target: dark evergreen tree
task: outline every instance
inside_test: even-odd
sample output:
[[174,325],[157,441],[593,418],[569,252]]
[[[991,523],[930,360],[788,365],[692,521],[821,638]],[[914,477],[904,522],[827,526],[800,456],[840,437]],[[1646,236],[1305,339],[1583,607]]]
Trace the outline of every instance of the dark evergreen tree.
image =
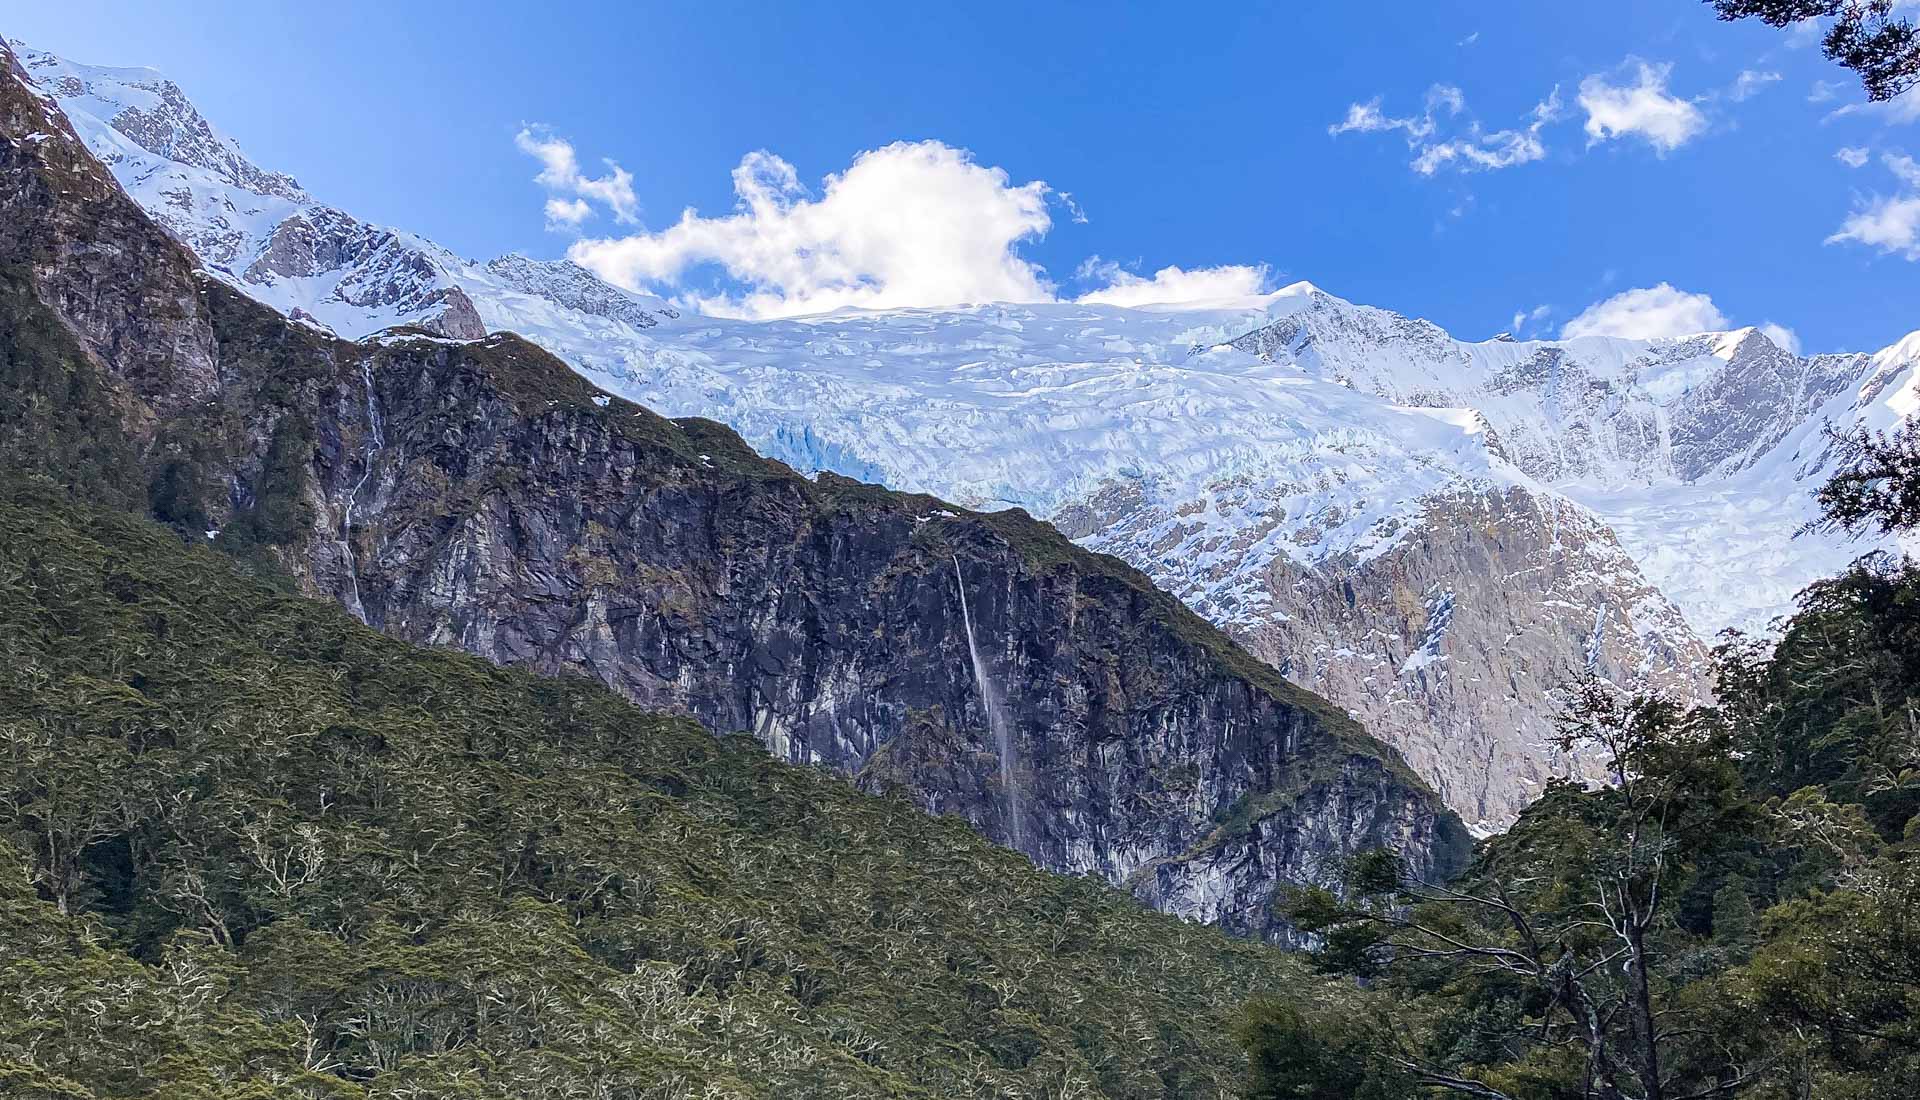
[[1861,426],[1845,432],[1831,432],[1830,438],[1840,462],[1840,469],[1817,493],[1823,516],[1815,525],[1854,534],[1870,532],[1891,533],[1920,527],[1920,433],[1905,427],[1892,432],[1873,432]]
[[1913,87],[1920,78],[1920,32],[1910,20],[1896,14],[1899,5],[1893,0],[1708,0],[1723,20],[1757,18],[1774,27],[1784,27],[1810,19],[1830,19],[1823,41],[1823,51],[1829,59],[1859,75],[1870,101],[1888,100]]

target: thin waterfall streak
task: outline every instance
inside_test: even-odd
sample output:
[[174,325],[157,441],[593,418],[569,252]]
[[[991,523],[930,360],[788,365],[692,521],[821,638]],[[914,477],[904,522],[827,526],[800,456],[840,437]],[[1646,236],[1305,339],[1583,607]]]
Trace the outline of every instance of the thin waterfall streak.
[[345,505],[340,539],[346,558],[351,590],[351,603],[348,609],[364,623],[369,622],[358,581],[358,570],[351,534],[353,514],[358,495],[373,475],[376,458],[385,447],[383,426],[375,396],[370,361],[363,359],[361,366],[369,425],[365,453],[365,464],[362,475],[348,495]]
[[996,739],[1000,775],[1012,847],[1024,851],[1024,832],[1020,795],[1013,765],[1013,747],[1011,730],[1005,711],[989,677],[978,647],[966,597],[964,577],[956,553],[953,560],[968,647],[974,676],[989,726]]

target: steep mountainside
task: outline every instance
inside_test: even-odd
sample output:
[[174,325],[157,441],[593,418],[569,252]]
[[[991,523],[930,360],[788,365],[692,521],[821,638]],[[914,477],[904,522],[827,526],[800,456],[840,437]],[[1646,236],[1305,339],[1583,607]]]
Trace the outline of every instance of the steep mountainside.
[[91,497],[136,504],[403,639],[452,644],[503,663],[590,674],[640,703],[688,712],[717,730],[750,730],[785,760],[826,765],[967,820],[1054,870],[1097,873],[1168,910],[1252,933],[1283,933],[1267,902],[1277,883],[1324,879],[1348,852],[1384,842],[1433,873],[1461,858],[1462,827],[1391,752],[1323,700],[1284,681],[1126,565],[1082,550],[1017,510],[984,515],[830,476],[813,482],[751,452],[732,431],[704,419],[672,421],[597,391],[558,360],[510,333],[468,342],[408,329],[358,344],[283,318],[200,269],[125,196],[53,107],[12,69],[0,91],[0,266],[8,289],[4,331],[10,400],[0,415],[0,451],[12,464],[46,471]]
[[227,559],[130,514],[82,508],[0,473],[0,1020],[0,1091],[11,1100],[473,1097],[477,1100],[732,1098],[1225,1098],[1245,1065],[1226,1026],[1250,994],[1312,988],[1292,956],[1147,911],[1101,882],[1046,874],[952,820],[929,817],[901,799],[863,796],[832,775],[775,761],[747,737],[717,738],[686,719],[644,714],[587,680],[542,678],[383,638],[329,605],[251,584]]
[[[529,337],[602,386],[671,415],[715,418],[802,473],[829,471],[986,508],[1016,505],[1138,568],[1298,682],[1326,694],[1395,746],[1481,830],[1508,822],[1545,776],[1578,768],[1549,748],[1552,704],[1540,692],[1575,668],[1702,698],[1705,639],[1726,626],[1761,627],[1808,582],[1859,550],[1820,536],[1788,538],[1812,513],[1804,490],[1828,464],[1818,425],[1875,415],[1862,387],[1896,355],[1795,357],[1752,329],[1680,340],[1458,341],[1430,323],[1343,301],[1304,283],[1236,304],[1138,310],[1068,304],[843,313],[778,323],[682,316],[658,299],[614,289],[572,264],[514,256],[469,263],[418,237],[368,226],[284,187],[216,138],[173,86],[149,71],[95,69],[29,53],[27,63],[130,192],[234,285],[281,310],[359,337],[406,319],[461,336],[507,330]],[[1456,609],[1437,630],[1431,607]]]

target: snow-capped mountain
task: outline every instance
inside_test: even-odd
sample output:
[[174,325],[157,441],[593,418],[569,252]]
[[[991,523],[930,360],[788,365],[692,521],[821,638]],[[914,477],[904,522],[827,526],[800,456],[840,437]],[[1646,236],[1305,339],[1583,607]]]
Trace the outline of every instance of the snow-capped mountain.
[[484,265],[473,264],[417,235],[366,223],[343,211],[316,201],[290,176],[262,170],[206,120],[173,82],[153,70],[76,65],[15,42],[16,57],[33,81],[56,100],[92,150],[136,200],[229,282],[286,313],[355,337],[397,325],[410,325],[453,338],[474,339],[488,332],[469,291],[500,299],[532,294],[572,312],[641,328],[674,312],[663,303],[616,290],[571,263],[505,256]]
[[1549,776],[1580,768],[1552,748],[1552,688],[1579,668],[1700,698],[1708,690],[1704,639],[1725,626],[1760,627],[1802,586],[1864,550],[1823,535],[1793,536],[1813,514],[1809,493],[1833,463],[1821,426],[1862,420],[1883,427],[1913,411],[1920,335],[1875,355],[1795,357],[1752,329],[1676,340],[1458,341],[1433,324],[1345,301],[1303,282],[1233,306],[1131,308],[1067,303],[841,313],[767,323],[683,315],[658,299],[612,287],[571,263],[512,256],[472,263],[416,235],[368,224],[310,198],[291,178],[256,168],[157,72],[80,66],[22,48],[19,59],[131,194],[232,284],[288,313],[356,338],[402,323],[461,339],[511,329],[550,349],[602,387],[673,416],[699,415],[729,423],[759,450],[805,472],[830,471],[981,508],[1024,507],[1089,546],[1126,558],[1297,681],[1331,696],[1406,755],[1468,822],[1487,830],[1505,824]]

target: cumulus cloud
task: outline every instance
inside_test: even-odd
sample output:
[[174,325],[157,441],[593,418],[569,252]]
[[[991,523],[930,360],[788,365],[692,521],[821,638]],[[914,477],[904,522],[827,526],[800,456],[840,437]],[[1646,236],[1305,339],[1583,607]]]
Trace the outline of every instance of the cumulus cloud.
[[1330,135],[1400,131],[1414,155],[1410,166],[1420,175],[1431,176],[1450,166],[1462,171],[1493,170],[1540,160],[1547,154],[1540,132],[1562,115],[1558,87],[1533,109],[1525,126],[1488,131],[1471,116],[1453,134],[1435,141],[1438,131],[1466,112],[1465,95],[1456,87],[1435,84],[1428,92],[1423,113],[1402,117],[1390,116],[1382,110],[1380,97],[1350,105],[1344,119],[1327,127]]
[[1847,167],[1856,169],[1864,166],[1869,161],[1869,150],[1865,147],[1843,147],[1834,152],[1835,159]]
[[567,199],[548,197],[544,207],[549,228],[569,228],[578,226],[592,215],[592,207],[586,200],[581,198]]
[[1598,335],[1647,340],[1673,338],[1729,328],[1731,323],[1706,294],[1685,292],[1663,282],[1652,287],[1627,290],[1588,307],[1562,327],[1561,337],[1566,339]]
[[[1736,326],[1713,302],[1708,294],[1683,291],[1663,282],[1651,287],[1628,290],[1591,305],[1562,327],[1562,339],[1599,335],[1644,340],[1678,339],[1706,332],[1726,331]],[[1778,347],[1794,355],[1801,354],[1801,341],[1791,328],[1768,321],[1754,327]]]
[[1599,73],[1582,80],[1577,101],[1587,115],[1585,128],[1590,144],[1636,136],[1648,142],[1659,154],[1669,153],[1707,130],[1707,120],[1696,104],[1669,94],[1667,86],[1672,64],[1652,65],[1642,61],[1632,61],[1633,82],[1617,84]]
[[[660,231],[575,242],[568,256],[618,286],[673,293],[684,303],[712,314],[761,317],[792,316],[850,306],[881,308],[1050,300],[1053,291],[1040,268],[1016,255],[1016,245],[1049,230],[1048,185],[1039,181],[1015,185],[1002,169],[978,165],[969,152],[934,141],[898,143],[860,154],[845,172],[825,177],[818,198],[800,183],[794,166],[765,150],[747,155],[732,172],[737,204],[732,214],[708,218],[689,208],[674,225]],[[685,291],[685,278],[705,265],[716,265],[741,290],[707,294]]]
[[1771,322],[1766,322],[1758,326],[1760,332],[1778,347],[1794,355],[1801,355],[1801,345],[1797,334],[1790,328]]
[[1085,261],[1075,275],[1084,280],[1098,280],[1104,285],[1077,298],[1077,302],[1129,307],[1243,299],[1265,293],[1269,281],[1269,269],[1264,265],[1227,265],[1187,270],[1176,266],[1163,267],[1147,279],[1124,269],[1119,264],[1094,256]]
[[1736,102],[1742,102],[1755,95],[1769,84],[1780,81],[1783,77],[1780,73],[1771,71],[1742,70],[1728,91],[1729,98]]
[[550,228],[576,227],[591,215],[593,202],[605,206],[619,223],[630,224],[637,222],[638,202],[632,186],[632,176],[611,159],[602,161],[607,170],[605,175],[592,178],[583,172],[572,144],[540,126],[527,126],[516,134],[515,143],[518,148],[539,161],[543,167],[534,180],[547,190],[546,214]]
[[1920,196],[1908,195],[1892,197],[1879,196],[1859,205],[1844,220],[1840,229],[1825,239],[1828,244],[1851,242],[1874,247],[1885,253],[1900,253],[1910,260],[1920,259]]
[[1920,260],[1920,166],[1909,155],[1883,154],[1882,163],[1906,188],[1905,194],[1891,196],[1877,195],[1856,200],[1853,210],[1843,221],[1841,227],[1828,237],[1825,244],[1855,243],[1873,247],[1885,254],[1900,254],[1910,260]]

